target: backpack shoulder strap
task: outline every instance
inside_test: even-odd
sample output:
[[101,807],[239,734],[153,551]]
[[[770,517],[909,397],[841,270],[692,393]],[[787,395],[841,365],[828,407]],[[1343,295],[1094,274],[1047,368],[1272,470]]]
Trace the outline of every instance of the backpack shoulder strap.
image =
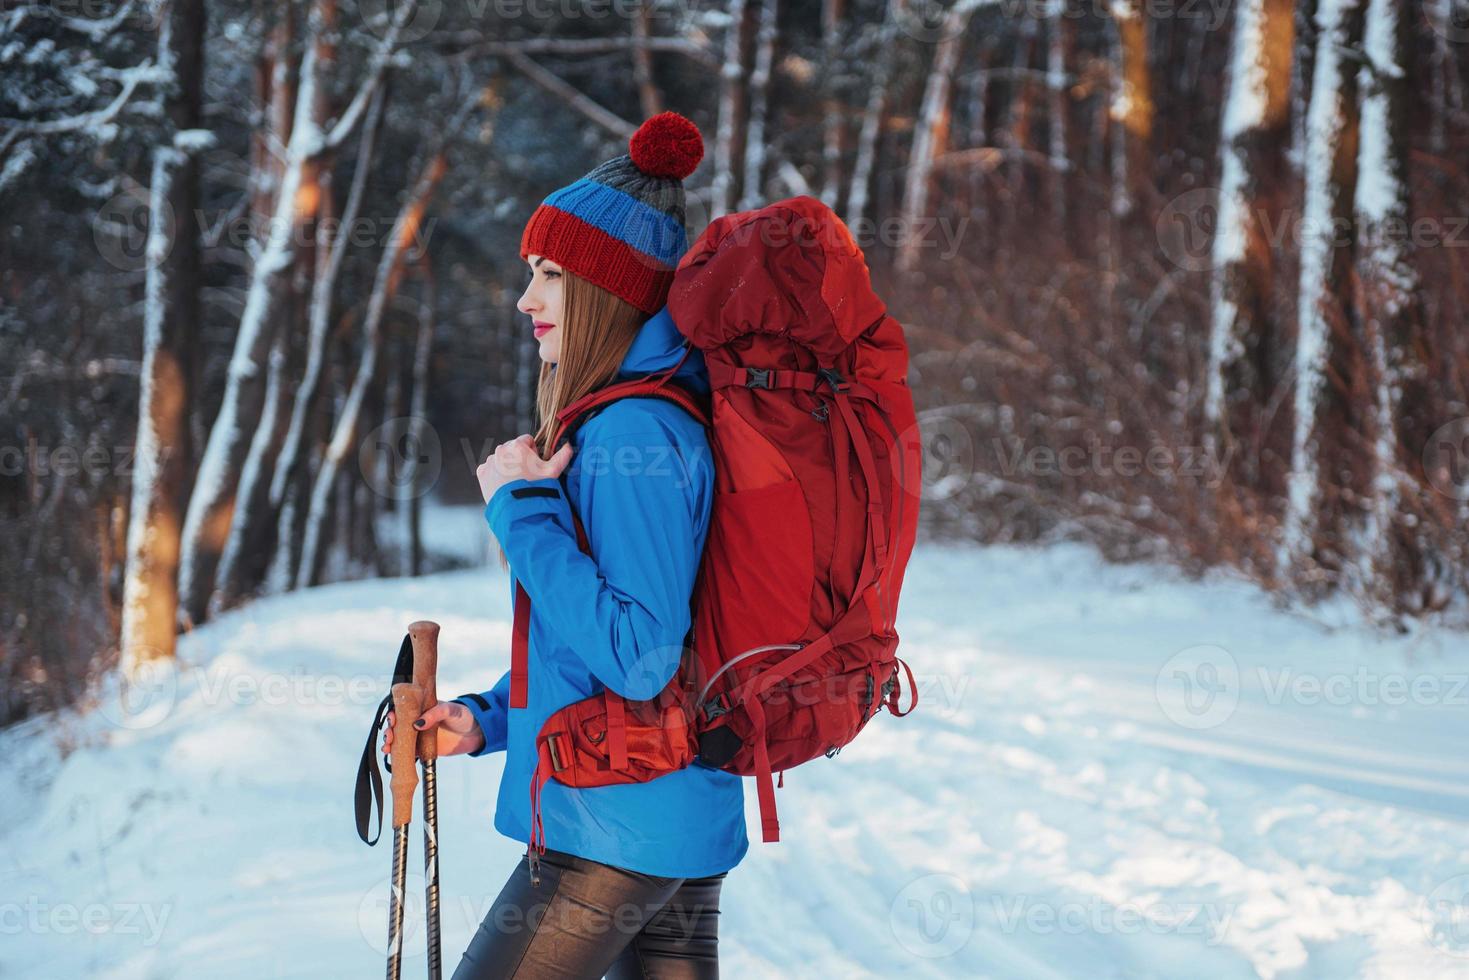
[[551,441],[552,451],[560,447],[562,440],[570,437],[573,432],[597,413],[612,403],[627,397],[658,397],[676,404],[683,408],[706,428],[711,425],[710,414],[706,405],[707,397],[666,375],[662,377],[653,376],[611,384],[589,393],[557,413],[559,425],[556,434]]

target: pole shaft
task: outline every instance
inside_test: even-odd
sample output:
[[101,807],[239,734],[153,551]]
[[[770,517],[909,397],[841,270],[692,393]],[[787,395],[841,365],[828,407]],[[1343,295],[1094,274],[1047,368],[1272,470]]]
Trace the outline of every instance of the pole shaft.
[[409,826],[405,824],[394,829],[394,842],[392,862],[392,885],[389,903],[389,933],[386,980],[400,980],[401,973],[408,842]]

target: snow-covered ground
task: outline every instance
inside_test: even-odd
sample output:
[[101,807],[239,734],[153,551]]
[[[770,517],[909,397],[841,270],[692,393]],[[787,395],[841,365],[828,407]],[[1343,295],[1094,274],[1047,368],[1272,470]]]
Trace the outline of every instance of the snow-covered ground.
[[[903,655],[919,677],[921,705],[907,718],[882,717],[839,756],[789,772],[779,795],[783,841],[760,844],[753,791],[746,793],[753,846],[724,888],[721,919],[722,966],[727,977],[1469,977],[1469,638],[1445,633],[1386,640],[1350,624],[1278,612],[1256,588],[1222,577],[1195,584],[1161,568],[1108,566],[1080,547],[975,549],[921,544],[910,567],[899,619]],[[407,623],[425,617],[442,623],[440,691],[445,695],[486,688],[506,669],[510,628],[503,574],[495,565],[421,578],[332,585],[253,604],[183,639],[181,672],[147,701],[40,719],[0,735],[0,977],[256,978],[376,976],[383,962],[389,848],[365,848],[354,834],[351,792],[364,734]],[[448,973],[524,850],[490,826],[501,756],[440,763],[445,968]],[[407,976],[423,972],[421,908],[410,907]]]

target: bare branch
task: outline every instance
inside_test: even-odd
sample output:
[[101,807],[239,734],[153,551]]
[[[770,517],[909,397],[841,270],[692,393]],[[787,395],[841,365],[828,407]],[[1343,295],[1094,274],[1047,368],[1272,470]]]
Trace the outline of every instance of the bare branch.
[[0,125],[22,134],[49,135],[97,127],[109,123],[120,113],[140,83],[158,81],[167,73],[155,73],[152,60],[146,60],[135,69],[125,72],[122,77],[122,88],[110,104],[102,109],[59,119],[34,121],[10,119],[0,119]]
[[512,50],[505,53],[506,59],[531,80],[556,96],[565,100],[573,108],[620,139],[629,139],[636,129],[634,125],[604,108],[562,79],[536,63],[519,51]]
[[467,58],[486,56],[508,56],[512,53],[586,55],[628,50],[655,51],[685,55],[707,66],[717,68],[719,63],[716,54],[705,46],[685,38],[652,36],[646,37],[619,37],[577,39],[563,38],[531,38],[514,41],[494,41],[476,40],[461,50],[453,51],[452,58]]

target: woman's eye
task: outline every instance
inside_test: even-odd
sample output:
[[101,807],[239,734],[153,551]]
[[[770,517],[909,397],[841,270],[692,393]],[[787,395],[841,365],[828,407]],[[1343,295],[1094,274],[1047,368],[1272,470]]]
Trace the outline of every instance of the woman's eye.
[[547,278],[557,278],[560,276],[560,272],[551,270],[545,270],[545,274]]

